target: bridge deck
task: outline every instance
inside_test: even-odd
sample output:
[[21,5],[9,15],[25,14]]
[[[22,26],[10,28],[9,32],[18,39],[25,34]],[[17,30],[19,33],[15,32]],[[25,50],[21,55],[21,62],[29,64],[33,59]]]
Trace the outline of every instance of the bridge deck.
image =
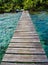
[[33,24],[28,13],[29,12],[23,12],[17,27],[17,31],[16,29],[15,32],[11,40],[8,48],[2,61],[1,65],[48,65],[48,61],[46,56],[44,50],[41,45],[40,42],[37,32],[36,32]]

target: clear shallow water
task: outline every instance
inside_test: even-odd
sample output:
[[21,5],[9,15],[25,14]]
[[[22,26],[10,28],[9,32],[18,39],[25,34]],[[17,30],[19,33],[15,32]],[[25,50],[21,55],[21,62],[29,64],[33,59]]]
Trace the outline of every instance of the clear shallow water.
[[16,27],[21,15],[21,11],[20,13],[16,13],[12,14],[10,13],[6,14],[8,13],[2,14],[0,14],[0,61],[1,63],[1,59],[2,59],[7,47],[8,47],[10,41],[13,35],[14,31],[16,28]]
[[32,18],[33,23],[35,26],[37,32],[39,36],[42,46],[44,49],[46,53],[46,54],[48,58],[48,13],[47,15],[45,11],[44,13],[42,12],[39,14],[37,14],[31,15],[31,20]]

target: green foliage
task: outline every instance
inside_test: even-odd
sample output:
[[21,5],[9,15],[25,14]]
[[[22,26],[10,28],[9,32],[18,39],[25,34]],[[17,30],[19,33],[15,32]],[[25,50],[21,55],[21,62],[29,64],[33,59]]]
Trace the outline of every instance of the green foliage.
[[19,7],[18,5],[14,7],[15,10],[18,9],[20,10],[21,9],[20,6]]
[[36,10],[34,11],[39,10],[44,10],[48,9],[48,0],[0,0],[0,13],[7,12],[15,12],[17,8],[18,9],[21,10],[19,9],[24,8],[26,10],[34,10],[32,11]]
[[25,10],[28,9],[32,8],[33,4],[33,1],[31,0],[25,0],[24,3],[24,8]]
[[15,12],[17,8],[18,9],[20,10],[21,9],[22,1],[23,0],[0,0],[0,13],[9,12]]
[[48,9],[48,0],[24,0],[24,9],[34,10],[32,11],[36,10],[35,11],[41,10],[45,10]]
[[4,12],[10,12],[12,10],[13,4],[7,3],[8,4],[4,4]]

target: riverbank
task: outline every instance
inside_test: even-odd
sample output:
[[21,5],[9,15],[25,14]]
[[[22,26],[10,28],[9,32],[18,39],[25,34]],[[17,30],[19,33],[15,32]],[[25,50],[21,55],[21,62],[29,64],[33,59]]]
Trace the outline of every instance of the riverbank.
[[29,11],[30,14],[40,14],[46,12],[48,15],[48,11],[44,10],[46,11]]

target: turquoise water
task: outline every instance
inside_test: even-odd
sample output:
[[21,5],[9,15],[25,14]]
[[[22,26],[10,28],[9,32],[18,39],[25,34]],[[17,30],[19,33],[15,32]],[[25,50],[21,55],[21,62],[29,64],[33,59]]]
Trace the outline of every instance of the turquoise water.
[[48,57],[48,14],[46,12],[42,12],[39,14],[35,14],[31,15],[31,18],[35,27],[40,39],[42,46],[44,49],[46,53],[47,57]]
[[21,15],[21,11],[20,13],[13,13],[15,14],[10,13],[0,14],[0,63],[2,59],[7,47],[8,47],[10,41],[13,35],[14,31],[15,30],[19,20]]

